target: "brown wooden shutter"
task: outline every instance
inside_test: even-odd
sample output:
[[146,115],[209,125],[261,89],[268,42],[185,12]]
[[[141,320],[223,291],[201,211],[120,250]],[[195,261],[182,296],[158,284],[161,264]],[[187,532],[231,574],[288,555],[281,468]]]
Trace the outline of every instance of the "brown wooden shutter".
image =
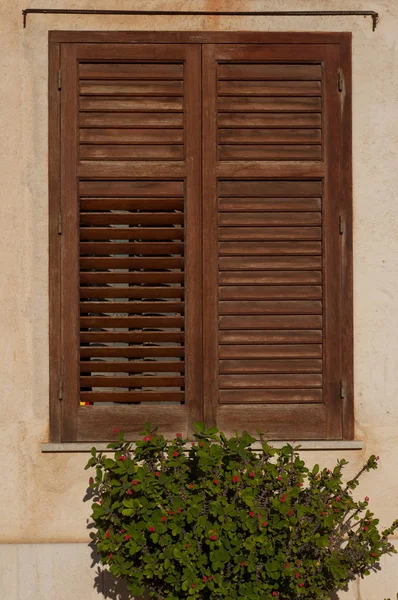
[[271,439],[299,439],[342,438],[344,382],[342,362],[342,251],[340,230],[343,212],[342,173],[342,97],[339,88],[340,48],[338,44],[282,44],[208,44],[203,51],[203,86],[206,91],[203,108],[204,212],[204,303],[205,419],[229,433],[237,430],[262,431]]
[[62,93],[61,98],[61,172],[62,214],[61,255],[62,287],[62,437],[63,441],[110,439],[116,426],[130,435],[141,432],[146,421],[159,424],[165,433],[188,432],[193,420],[201,420],[201,322],[200,173],[200,47],[193,45],[149,45],[65,44],[61,52]]

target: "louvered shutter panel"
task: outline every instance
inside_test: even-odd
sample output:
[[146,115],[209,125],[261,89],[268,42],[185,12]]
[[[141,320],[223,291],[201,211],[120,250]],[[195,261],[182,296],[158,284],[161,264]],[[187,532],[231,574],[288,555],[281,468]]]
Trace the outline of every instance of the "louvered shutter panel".
[[340,396],[341,359],[341,254],[339,228],[341,173],[341,107],[338,86],[339,46],[332,44],[302,44],[206,45],[203,58],[203,84],[206,91],[203,108],[204,212],[204,302],[205,418],[229,433],[244,429],[254,432],[261,430],[271,439],[342,438],[342,402]]
[[131,436],[141,432],[146,420],[160,425],[164,433],[188,432],[193,420],[201,420],[201,333],[200,164],[200,48],[195,45],[147,45],[67,44],[62,47],[61,62],[62,81],[61,112],[62,145],[61,154],[62,228],[61,255],[62,277],[62,305],[63,441],[113,439],[113,429],[118,426]]

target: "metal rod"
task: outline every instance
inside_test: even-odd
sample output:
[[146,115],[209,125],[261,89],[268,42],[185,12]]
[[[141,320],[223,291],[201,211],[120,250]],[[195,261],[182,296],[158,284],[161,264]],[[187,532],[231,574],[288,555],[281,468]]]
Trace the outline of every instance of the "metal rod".
[[28,8],[22,10],[23,18],[23,27],[26,28],[27,14],[63,14],[86,15],[113,15],[136,16],[146,15],[147,16],[235,16],[258,16],[262,17],[283,16],[368,16],[372,17],[372,30],[374,31],[379,20],[379,16],[377,12],[373,11],[358,10],[354,11],[347,10],[335,11],[248,11],[241,12],[225,11],[185,11],[173,10],[169,11],[165,10],[116,10],[72,9],[52,9]]

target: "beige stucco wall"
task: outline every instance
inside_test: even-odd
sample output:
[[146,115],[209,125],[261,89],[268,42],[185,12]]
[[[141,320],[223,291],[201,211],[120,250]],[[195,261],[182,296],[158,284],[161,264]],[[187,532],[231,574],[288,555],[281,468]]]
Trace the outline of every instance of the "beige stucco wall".
[[[298,0],[201,2],[141,1],[138,6],[154,8],[253,10],[345,9],[378,10],[381,21],[373,34],[370,20],[359,17],[242,18],[232,17],[156,17],[30,16],[26,30],[22,29],[21,9],[27,6],[20,0],[0,0],[0,37],[2,44],[0,59],[0,137],[1,141],[0,204],[1,219],[0,286],[0,400],[1,404],[0,435],[1,470],[0,501],[0,544],[10,544],[1,548],[0,597],[5,600],[24,598],[63,600],[62,591],[16,596],[17,565],[23,564],[24,547],[11,544],[77,543],[73,557],[78,556],[83,581],[90,563],[89,553],[84,549],[88,539],[86,522],[90,507],[82,502],[87,476],[83,469],[87,455],[41,454],[40,443],[48,440],[48,430],[47,169],[47,31],[53,29],[126,30],[130,29],[189,30],[353,31],[353,91],[355,336],[356,437],[365,441],[364,451],[307,453],[308,460],[328,464],[345,454],[350,461],[348,472],[352,474],[371,452],[380,455],[380,470],[364,477],[360,493],[371,496],[371,505],[385,526],[398,515],[398,405],[397,398],[398,376],[398,170],[397,166],[398,116],[398,0],[352,0],[348,6],[345,0],[302,1]],[[398,561],[385,560],[385,570],[374,579],[360,584],[361,599],[378,600],[398,592]],[[44,3],[34,1],[27,3],[32,7],[46,5],[55,8],[131,8],[131,1],[56,0]],[[68,563],[78,578],[78,567],[70,559],[69,545],[56,547],[60,562],[56,578],[68,588]],[[41,565],[30,577],[51,578],[39,545],[25,555],[40,557]],[[351,596],[358,598],[359,588],[354,586]],[[82,592],[77,598],[92,597]]]

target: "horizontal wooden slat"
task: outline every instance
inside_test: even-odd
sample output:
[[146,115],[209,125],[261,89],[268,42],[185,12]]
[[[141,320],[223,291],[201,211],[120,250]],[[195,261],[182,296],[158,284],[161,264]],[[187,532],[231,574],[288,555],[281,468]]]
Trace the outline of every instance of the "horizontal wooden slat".
[[[221,390],[219,396],[219,402],[223,404],[242,404],[251,403],[255,404],[268,403],[284,403],[288,404],[293,403],[322,403],[322,390],[318,389],[296,389],[292,390],[288,389],[263,389],[257,390],[243,389],[241,390]],[[294,437],[291,433],[285,437]],[[302,437],[300,435],[296,437]]]
[[273,240],[321,240],[321,235],[322,231],[320,227],[271,227],[219,227],[219,238],[221,241],[232,240],[256,240],[260,241]]
[[300,344],[296,345],[292,344],[286,345],[279,344],[245,345],[221,345],[219,351],[219,359],[249,359],[272,358],[322,358],[322,344],[309,343],[311,344]]
[[218,78],[222,80],[251,80],[320,80],[322,76],[321,66],[314,64],[275,64],[259,63],[255,64],[239,63],[232,64],[225,63],[218,65]]
[[282,300],[289,299],[322,299],[322,287],[306,285],[301,286],[287,285],[280,286],[262,285],[256,286],[221,286],[219,289],[219,298],[222,300],[245,300],[278,299]]
[[100,388],[109,387],[137,388],[142,387],[157,387],[161,388],[174,387],[180,387],[184,385],[184,377],[157,377],[152,376],[140,377],[136,376],[128,377],[120,377],[102,376],[96,377],[84,376],[80,378],[80,386],[84,388],[89,387],[96,387]]
[[306,226],[321,225],[321,212],[220,212],[218,221],[221,226],[297,226]]
[[[217,107],[220,112],[241,112],[245,113],[254,112],[321,112],[321,100],[319,97],[281,96],[249,96],[245,97],[237,96],[227,96],[223,97],[218,97]],[[85,102],[93,104],[94,100],[81,101],[82,110],[87,110],[90,108],[83,108]],[[102,105],[100,108],[94,106],[90,109],[99,110],[106,110]],[[128,99],[124,101],[113,101],[115,103],[127,103]],[[147,106],[143,105],[143,110],[150,110]],[[111,104],[112,101],[108,100],[101,102]],[[176,106],[175,110],[181,110],[176,102]],[[165,111],[168,108],[164,107]]]
[[82,79],[102,79],[106,80],[111,79],[181,79],[183,78],[183,64],[163,64],[154,62],[138,63],[118,63],[114,62],[92,63],[86,63],[82,62],[79,66],[79,77]]
[[218,150],[219,160],[223,161],[242,160],[316,160],[321,158],[321,145],[288,145],[276,144],[274,145],[219,145]]
[[[280,180],[293,179],[310,180],[315,178],[325,178],[326,167],[324,162],[319,160],[289,160],[289,163],[284,160],[252,160],[242,160],[238,163],[234,160],[217,162],[215,169],[216,175],[219,179],[240,179],[244,178],[256,180],[262,178],[270,180],[275,184]],[[304,193],[298,188],[295,192],[289,195],[298,196]],[[283,196],[287,194],[275,192],[267,195],[274,196],[277,195]],[[178,165],[181,163],[175,162],[176,163],[169,162],[168,165]],[[267,194],[267,192],[256,194],[262,196]],[[311,195],[319,195],[320,191],[318,194],[308,194]],[[278,186],[273,188],[277,190]]]
[[242,128],[257,127],[261,128],[268,127],[295,127],[299,128],[316,127],[321,127],[321,113],[219,113],[218,118],[218,127],[237,127]]
[[289,360],[285,359],[281,360],[272,358],[271,360],[221,360],[219,363],[219,370],[220,374],[230,374],[269,373],[322,373],[322,360],[318,359],[297,359]]
[[234,129],[220,129],[218,133],[218,140],[220,144],[312,144],[319,144],[321,141],[321,129],[278,129],[274,128],[268,129],[248,129],[250,128],[240,129],[236,128]]
[[[86,213],[80,213],[80,223],[83,225],[106,225],[121,224],[154,226],[155,225],[175,225],[184,223],[184,217],[183,213],[179,212],[164,213],[158,212],[131,212],[122,214],[113,212],[90,212]],[[306,214],[317,215],[317,213],[296,213],[306,215]],[[287,213],[294,215],[295,213]]]
[[117,197],[121,196],[142,198],[145,197],[184,197],[184,185],[183,181],[156,181],[140,180],[138,181],[80,181],[79,186],[79,192],[80,196],[98,196]]
[[[219,319],[219,326],[220,330],[246,330],[251,329],[255,330],[278,329],[322,329],[322,316],[318,315],[283,315],[261,316],[263,315],[249,316],[240,315],[238,316],[221,316]],[[222,339],[219,343],[225,343]],[[320,341],[318,338],[313,341]]]
[[[224,274],[223,271],[251,271],[264,269],[269,271],[269,276],[272,277],[271,270],[275,272],[275,277],[289,277],[284,270],[294,269],[298,270],[297,277],[302,277],[301,272],[302,269],[321,269],[322,265],[322,258],[319,256],[264,256],[244,256],[244,252],[242,247],[242,256],[230,257],[225,257],[221,256],[219,260],[220,278],[221,282],[225,282],[224,276],[235,276],[232,274]],[[313,277],[308,271],[302,271],[308,274],[308,277]],[[291,271],[286,272],[291,274]]]
[[179,360],[173,361],[165,361],[150,360],[146,361],[133,361],[125,362],[103,361],[80,361],[80,372],[83,373],[89,372],[91,373],[96,372],[100,373],[105,372],[140,373],[149,372],[162,372],[179,373],[184,372],[184,362]]
[[179,316],[141,316],[137,317],[125,316],[120,317],[118,316],[80,316],[80,325],[82,329],[91,328],[130,328],[157,328],[181,328],[184,324],[184,318]]
[[[184,92],[183,87],[183,81],[179,80],[160,80],[156,81],[146,80],[136,80],[132,81],[126,80],[119,81],[105,80],[88,80],[80,79],[79,91],[80,95],[113,95],[122,96],[129,95],[154,96],[158,95],[163,96],[182,96]],[[312,89],[317,84],[312,84]],[[297,87],[298,91],[302,88]],[[311,88],[307,85],[308,90]]]
[[247,285],[276,284],[318,284],[322,283],[322,271],[285,271],[275,270],[273,271],[235,271],[221,272],[219,276],[219,285]]
[[144,313],[178,313],[183,314],[184,308],[184,303],[180,302],[111,302],[80,302],[80,308],[81,314],[96,313],[104,313],[111,312],[116,314],[121,313],[139,314]]
[[[167,178],[170,179],[180,179],[185,177],[187,173],[186,165],[183,161],[169,160],[165,160],[161,161],[157,160],[137,160],[133,162],[130,160],[117,159],[109,160],[95,160],[97,159],[86,160],[80,159],[77,164],[77,175],[82,180],[99,180],[97,191],[94,195],[107,195],[107,186],[110,180],[122,180],[151,179],[153,183],[154,180]],[[167,194],[167,185],[164,193],[158,195],[163,196],[174,196],[174,193]],[[106,184],[100,180],[107,180]],[[128,193],[124,195],[130,196],[131,194]],[[230,163],[219,163],[222,164],[232,164]],[[119,196],[118,192],[114,195]],[[120,194],[123,195],[121,190]]]
[[220,80],[218,83],[218,94],[222,96],[317,96],[321,96],[321,82],[314,80],[310,81],[302,80],[252,80],[247,79],[243,80]]
[[[266,242],[259,244],[256,242],[219,242],[220,268],[225,269],[262,268],[269,269],[276,268],[268,265],[274,262],[281,268],[293,269],[298,268],[320,268],[321,264],[319,257],[314,255],[320,255],[322,252],[321,242],[308,241],[280,242]],[[261,255],[276,255],[269,259]],[[235,258],[230,255],[237,255]]]
[[80,255],[91,254],[105,255],[118,254],[143,255],[157,255],[162,256],[170,254],[183,254],[184,250],[184,244],[177,242],[154,242],[156,243],[144,242],[80,242]]
[[173,346],[169,347],[161,346],[152,347],[148,346],[129,347],[104,346],[98,347],[93,345],[80,347],[80,358],[87,358],[115,357],[130,358],[163,357],[184,357],[185,350],[184,347],[178,346]]
[[241,300],[237,301],[223,301],[219,302],[219,315],[226,315],[283,314],[322,314],[322,302],[318,301],[292,300],[294,301],[284,300],[265,301],[253,300]]
[[[312,317],[310,323],[316,323],[312,325],[320,329],[284,330],[231,330],[225,331],[221,330],[219,336],[219,344],[245,345],[252,344],[258,344],[262,347],[264,344],[309,343],[321,343],[322,339],[321,320],[315,322]],[[282,317],[278,322],[272,321],[271,326],[283,327],[286,321],[286,317]],[[298,327],[303,323],[302,318],[294,320],[295,325],[291,325]],[[306,322],[304,326],[309,326]],[[271,321],[267,320],[268,324]]]
[[322,375],[314,374],[300,374],[296,374],[260,375],[259,374],[241,375],[221,375],[219,378],[219,385],[221,389],[228,389],[241,388],[245,389],[258,388],[301,388],[322,387]]
[[154,298],[158,299],[163,298],[184,298],[184,288],[178,287],[113,287],[110,286],[106,287],[80,287],[80,298],[135,298],[139,299]]
[[80,129],[80,143],[99,144],[125,144],[129,143],[152,144],[156,143],[165,144],[181,144],[183,141],[183,129],[168,129],[164,128],[160,130],[147,128],[143,129],[99,129],[89,128],[87,129]]
[[219,196],[234,197],[319,197],[322,193],[322,182],[317,180],[301,181],[260,180],[252,180],[248,181],[242,180],[225,180],[218,183],[218,190]]
[[179,257],[156,257],[152,258],[134,257],[125,257],[121,258],[113,257],[80,257],[80,267],[83,269],[145,269],[170,269],[183,268],[184,264],[184,259]]
[[163,211],[172,210],[183,210],[184,206],[184,202],[183,198],[84,198],[80,200],[80,211],[125,210],[156,211],[159,210]]
[[80,332],[80,339],[81,343],[144,343],[160,343],[164,344],[173,343],[180,343],[184,341],[184,332],[178,332],[161,331],[155,332],[151,331],[129,332]]
[[176,96],[151,96],[124,97],[118,98],[99,96],[82,96],[80,99],[80,111],[84,112],[89,111],[93,111],[97,112],[101,111],[146,112],[157,112],[162,111],[179,112],[183,110],[183,98]]
[[184,283],[184,272],[137,272],[133,273],[129,272],[120,273],[108,272],[80,272],[80,283],[111,284],[119,283],[152,284],[156,284],[163,285],[167,283]]
[[96,112],[86,113],[82,112],[79,116],[79,123],[80,127],[85,127],[132,128],[136,127],[140,128],[144,127],[151,128],[183,128],[183,113],[146,113],[142,112],[138,113],[118,113]]
[[223,197],[219,199],[218,208],[219,211],[228,211],[245,212],[254,211],[258,212],[267,211],[295,211],[321,211],[321,198],[225,198]]
[[80,236],[81,240],[181,240],[184,236],[184,228],[140,228],[102,227],[104,228],[96,227],[92,228],[88,227],[80,227]]
[[84,160],[129,160],[182,160],[184,155],[184,149],[182,145],[119,145],[119,146],[103,144],[104,145],[84,145],[80,146],[80,158]]
[[[109,402],[132,403],[137,403],[154,402],[158,403],[171,402],[184,402],[184,392],[147,392],[80,392],[80,401],[85,402]],[[112,418],[116,415],[112,414]],[[148,413],[146,418],[149,418]],[[95,437],[92,438],[94,441]]]

